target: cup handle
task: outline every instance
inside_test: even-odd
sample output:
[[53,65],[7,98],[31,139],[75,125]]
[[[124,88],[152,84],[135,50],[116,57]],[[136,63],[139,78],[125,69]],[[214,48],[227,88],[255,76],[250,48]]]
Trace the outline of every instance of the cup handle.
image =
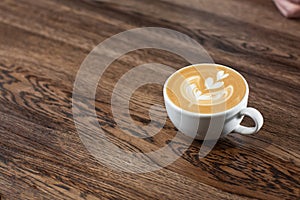
[[251,118],[255,123],[255,126],[253,127],[246,127],[242,125],[238,125],[234,130],[234,132],[242,134],[250,134],[257,133],[261,128],[263,124],[263,117],[261,113],[257,110],[253,108],[249,107],[241,110],[239,114],[241,115],[239,116],[247,116]]

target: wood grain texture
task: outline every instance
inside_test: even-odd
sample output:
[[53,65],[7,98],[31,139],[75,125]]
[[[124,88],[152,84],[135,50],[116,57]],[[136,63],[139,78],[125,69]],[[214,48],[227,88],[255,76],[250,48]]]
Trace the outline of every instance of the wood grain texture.
[[[300,135],[299,119],[300,79],[300,20],[287,20],[281,17],[271,1],[248,1],[242,0],[213,1],[195,0],[187,1],[173,0],[154,1],[146,0],[106,1],[76,0],[72,1],[62,0],[5,0],[0,2],[0,199],[163,199],[300,199]],[[202,44],[216,62],[231,66],[243,74],[250,85],[249,105],[261,111],[265,119],[265,124],[258,134],[248,136],[232,134],[220,140],[213,150],[207,157],[200,160],[198,154],[201,141],[195,141],[176,162],[158,171],[141,174],[135,174],[113,171],[92,157],[82,143],[76,131],[72,114],[72,93],[74,80],[80,65],[91,49],[107,38],[125,30],[146,26],[165,27],[185,33]],[[177,131],[168,119],[161,133],[147,139],[134,139],[121,133],[113,119],[110,104],[111,92],[120,77],[134,67],[145,63],[154,62],[165,64],[178,69],[188,64],[185,60],[171,53],[152,49],[144,49],[128,53],[112,63],[99,83],[95,104],[99,122],[113,143],[127,150],[147,152],[165,146]],[[162,88],[156,85],[148,85],[137,90],[132,97],[129,111],[136,123],[145,124],[149,122],[148,108],[154,104],[163,105]],[[179,154],[181,150],[180,145],[173,145],[174,153]],[[247,120],[243,124],[250,125],[251,121]]]

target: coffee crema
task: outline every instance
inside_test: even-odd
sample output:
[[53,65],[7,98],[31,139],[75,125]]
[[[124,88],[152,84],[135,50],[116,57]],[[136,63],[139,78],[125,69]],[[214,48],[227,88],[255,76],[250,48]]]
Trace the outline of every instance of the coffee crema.
[[247,87],[245,82],[241,75],[235,71],[224,66],[206,64],[208,65],[194,65],[186,67],[174,73],[168,80],[166,86],[166,92],[170,100],[177,106],[183,109],[191,112],[207,114],[222,112],[232,108],[241,102],[246,93]]

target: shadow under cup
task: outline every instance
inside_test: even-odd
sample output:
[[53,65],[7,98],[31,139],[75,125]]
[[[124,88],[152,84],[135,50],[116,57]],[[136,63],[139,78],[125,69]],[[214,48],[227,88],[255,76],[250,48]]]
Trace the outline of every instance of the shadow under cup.
[[[261,114],[256,110],[252,108],[247,108],[249,90],[248,85],[243,76],[236,71],[226,66],[215,64],[197,64],[182,68],[170,76],[165,83],[163,93],[167,112],[170,119],[178,130],[191,137],[202,140],[204,139],[215,140],[233,131],[245,134],[255,133],[261,128],[263,120]],[[244,115],[250,116],[255,122],[255,127],[244,127],[240,125]]]

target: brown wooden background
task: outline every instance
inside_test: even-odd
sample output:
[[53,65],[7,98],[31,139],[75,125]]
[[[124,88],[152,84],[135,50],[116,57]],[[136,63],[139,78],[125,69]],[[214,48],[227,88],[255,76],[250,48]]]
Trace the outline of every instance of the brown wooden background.
[[[150,0],[110,1],[97,2],[76,0],[72,1],[64,0],[2,0],[0,4],[0,195],[2,199],[252,199],[300,199],[300,168],[299,103],[300,83],[300,20],[287,20],[280,15],[270,0],[226,0],[154,1]],[[264,114],[265,124],[258,134],[248,136],[233,134],[219,141],[213,151],[205,159],[199,159],[197,152],[201,144],[198,140],[173,164],[159,171],[143,174],[132,174],[114,171],[97,162],[87,151],[82,144],[76,131],[72,116],[72,91],[75,77],[80,65],[91,49],[105,39],[118,33],[132,28],[146,26],[166,27],[185,33],[203,45],[216,62],[231,66],[243,74],[249,82],[250,90],[249,105],[257,108]],[[149,139],[138,141],[119,135],[110,110],[110,93],[119,76],[135,66],[150,62],[164,63],[178,69],[188,64],[186,61],[170,53],[150,49],[137,51],[126,54],[112,64],[97,91],[108,95],[97,96],[96,104],[99,121],[107,133],[118,143],[134,150],[143,147],[149,149],[164,146],[166,140],[176,132],[169,120],[162,133]],[[153,102],[162,104],[161,87],[150,85],[136,91],[132,98],[131,112],[137,123],[147,123],[149,116],[145,112]],[[243,123],[251,126],[251,121],[247,120]]]

